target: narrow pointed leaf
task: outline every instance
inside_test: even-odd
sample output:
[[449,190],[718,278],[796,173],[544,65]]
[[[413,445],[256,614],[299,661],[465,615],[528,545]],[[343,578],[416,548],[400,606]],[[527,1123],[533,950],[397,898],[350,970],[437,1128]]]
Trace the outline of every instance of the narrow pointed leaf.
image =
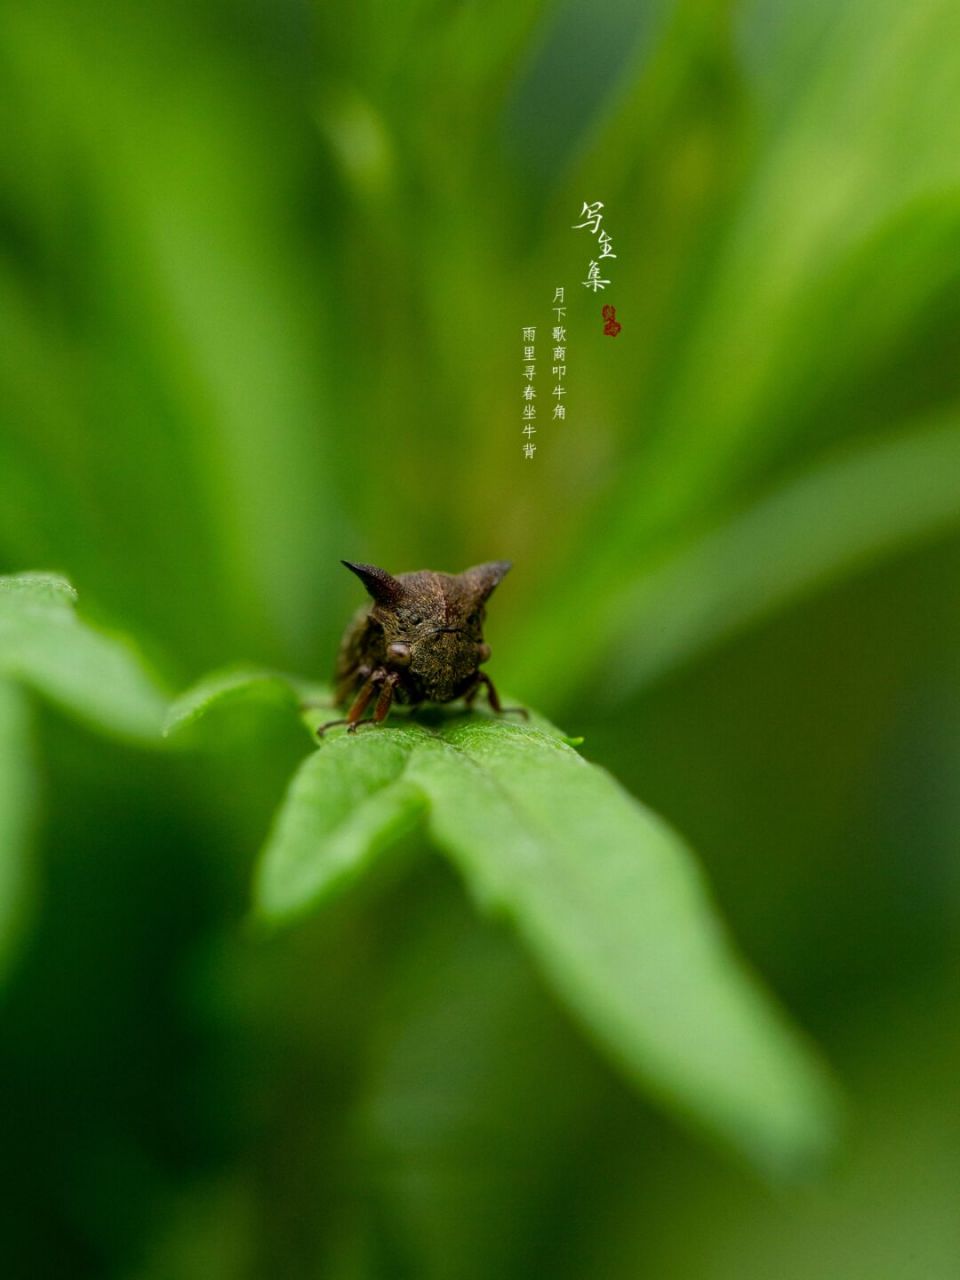
[[612,703],[739,631],[885,558],[933,539],[960,525],[960,426],[952,419],[838,448],[769,491],[713,529],[646,561],[639,553],[621,570],[619,584],[590,611],[590,627],[577,629],[584,607],[582,599],[562,617],[542,614],[503,660],[512,684],[537,694],[554,694],[557,677],[554,665],[530,659],[530,653],[550,652],[550,635],[578,632],[578,644],[563,651],[564,682],[570,688],[593,681],[599,703]]
[[654,680],[658,675],[735,633],[888,556],[960,526],[960,425],[950,422],[837,452],[757,501],[744,512],[634,582],[619,596],[617,616],[611,615],[607,649],[598,666],[616,656],[617,682],[599,689],[599,699],[608,703]]

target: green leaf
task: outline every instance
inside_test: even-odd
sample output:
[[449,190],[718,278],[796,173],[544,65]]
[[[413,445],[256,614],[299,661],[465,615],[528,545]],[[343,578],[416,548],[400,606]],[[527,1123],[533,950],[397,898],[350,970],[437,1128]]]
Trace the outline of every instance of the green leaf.
[[24,696],[12,683],[0,679],[0,981],[5,977],[22,936],[30,905],[31,878],[28,862],[28,844],[34,820],[36,789],[31,759],[28,711]]
[[179,695],[170,704],[164,723],[164,737],[178,737],[220,710],[245,704],[254,707],[287,707],[300,710],[303,723],[312,740],[320,723],[335,716],[332,695],[328,686],[268,668],[238,664],[211,672]]
[[0,675],[23,681],[72,714],[96,728],[129,740],[153,744],[158,741],[165,707],[165,695],[133,646],[125,637],[109,634],[77,618],[74,607],[76,593],[66,580],[55,574],[28,573],[0,578]]
[[839,450],[767,494],[730,520],[677,551],[657,567],[636,574],[595,618],[591,634],[596,650],[582,649],[568,656],[572,666],[592,660],[597,673],[616,667],[616,681],[597,681],[597,701],[608,706],[684,661],[737,632],[894,553],[908,549],[960,525],[960,425],[949,422]]
[[788,1170],[823,1155],[832,1142],[836,1116],[831,1088],[817,1059],[738,959],[721,925],[693,857],[677,835],[623,791],[608,774],[584,761],[555,731],[515,725],[476,714],[446,719],[435,733],[417,724],[330,736],[298,772],[263,851],[254,896],[260,917],[276,922],[299,915],[366,870],[383,850],[424,816],[431,839],[459,867],[479,904],[507,915],[559,995],[622,1069],[648,1093],[770,1170]]
[[277,671],[268,671],[261,667],[234,666],[211,672],[172,701],[164,720],[164,737],[175,736],[213,711],[228,704],[250,701],[296,705],[298,700],[297,691],[288,677]]
[[295,774],[265,847],[256,881],[256,903],[263,920],[276,921],[299,915],[335,891],[357,880],[381,853],[416,824],[426,805],[425,794],[404,777],[412,746],[420,739],[418,731],[396,728],[385,733],[368,731],[354,736],[339,734],[306,759]]

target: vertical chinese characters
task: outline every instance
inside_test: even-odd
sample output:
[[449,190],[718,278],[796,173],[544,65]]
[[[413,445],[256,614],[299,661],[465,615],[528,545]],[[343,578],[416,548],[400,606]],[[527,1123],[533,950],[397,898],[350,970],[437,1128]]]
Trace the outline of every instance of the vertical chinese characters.
[[553,407],[553,420],[564,420],[566,416],[566,406],[563,399],[566,395],[565,378],[566,380],[567,330],[564,322],[566,318],[565,291],[564,287],[556,287],[555,292],[553,309],[555,320],[552,330],[552,372],[555,384],[552,393],[555,403]]
[[536,452],[536,444],[532,437],[536,435],[536,389],[534,383],[536,372],[536,326],[525,326],[522,330],[523,378],[524,382],[522,390],[523,407],[522,416],[523,424],[522,431],[525,438],[522,449],[524,459],[531,460]]
[[606,288],[611,282],[610,278],[605,278],[600,263],[605,258],[615,259],[617,256],[613,251],[612,239],[608,232],[602,228],[604,203],[600,201],[583,203],[581,214],[582,222],[573,225],[572,229],[587,229],[596,236],[600,250],[596,259],[591,259],[588,266],[586,279],[581,282],[583,286],[591,290],[596,294],[598,290]]
[[[530,460],[536,455],[537,445],[534,439],[537,433],[537,391],[535,383],[537,373],[536,326],[523,326],[522,331],[522,432],[523,436],[522,455],[525,460]],[[567,371],[567,343],[565,287],[557,286],[554,292],[552,309],[555,320],[551,328],[552,358],[550,365],[554,385],[550,394],[555,403],[552,408],[552,420],[565,420],[566,406],[564,401],[567,391],[565,383]]]

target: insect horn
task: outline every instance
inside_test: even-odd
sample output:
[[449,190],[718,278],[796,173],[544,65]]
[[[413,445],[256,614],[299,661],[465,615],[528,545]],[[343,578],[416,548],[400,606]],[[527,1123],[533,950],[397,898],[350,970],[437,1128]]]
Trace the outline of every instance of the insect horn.
[[467,580],[481,603],[487,599],[513,565],[508,561],[495,561],[485,563],[468,568],[461,576]]
[[342,560],[341,563],[359,577],[370,595],[378,604],[393,605],[397,603],[403,594],[402,584],[384,569],[368,564],[361,564]]

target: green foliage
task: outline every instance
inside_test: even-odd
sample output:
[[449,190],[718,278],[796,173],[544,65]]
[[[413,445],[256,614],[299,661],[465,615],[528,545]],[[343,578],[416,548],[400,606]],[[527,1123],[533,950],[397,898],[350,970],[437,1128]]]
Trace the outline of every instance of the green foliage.
[[420,736],[411,728],[383,732],[369,731],[350,737],[339,736],[308,758],[296,773],[276,820],[256,881],[256,909],[265,920],[279,921],[302,913],[325,899],[332,892],[361,876],[382,852],[417,824],[428,800],[408,774],[409,738]]
[[[832,1101],[820,1069],[735,960],[686,848],[671,831],[623,792],[606,772],[587,765],[560,732],[537,716],[529,727],[473,715],[441,717],[435,730],[416,724],[334,735],[300,765],[274,823],[257,874],[255,900],[259,918],[273,924],[302,915],[357,879],[409,832],[424,824],[432,842],[455,862],[482,908],[507,915],[561,995],[625,1071],[656,1096],[770,1169],[793,1168],[825,1153],[833,1138]],[[125,648],[76,621],[75,592],[62,577],[32,574],[0,581],[8,669],[102,730],[156,741],[160,695]],[[165,715],[165,735],[183,735],[208,715],[235,704],[300,706],[307,700],[330,702],[325,688],[252,667],[234,667],[210,674],[174,701]],[[22,840],[10,839],[10,882],[23,861]],[[308,705],[303,720],[311,732],[318,720]]]
[[72,714],[96,728],[136,742],[155,744],[165,712],[165,696],[153,676],[149,673],[132,644],[123,637],[108,634],[79,619],[75,611],[76,593],[67,581],[58,575],[27,573],[0,578],[0,675],[23,681]]
[[[584,761],[552,727],[516,726],[475,715],[445,718],[434,731],[417,724],[331,735],[299,768],[276,818],[256,875],[256,908],[261,919],[272,924],[299,917],[360,877],[405,834],[423,823],[432,842],[456,863],[480,906],[509,917],[558,992],[628,1074],[668,1104],[771,1169],[793,1168],[823,1154],[834,1137],[833,1101],[820,1069],[734,957],[692,859],[682,840],[621,790],[609,775]],[[192,694],[193,715],[216,706],[220,693],[208,685],[206,707]],[[258,682],[249,679],[245,688],[254,695]]]
[[626,793],[605,771],[587,763],[570,747],[537,729],[469,720],[454,725],[414,757],[411,777],[430,797],[429,828],[435,841],[457,862],[479,902],[507,914],[556,989],[627,1073],[652,1093],[772,1171],[791,1170],[822,1157],[836,1137],[833,1098],[817,1063],[773,1008],[733,952],[689,850],[673,831]]
[[[626,576],[620,591],[599,610],[588,632],[589,642],[568,654],[568,662],[587,675],[615,669],[617,680],[599,686],[599,697],[609,706],[704,650],[837,580],[960,524],[960,493],[954,479],[960,472],[960,427],[941,422],[891,438],[843,448],[708,531],[637,574]],[[529,683],[537,687],[544,678],[536,667],[529,668]]]
[[[312,696],[314,687],[305,682],[298,682],[283,674],[249,666],[236,665],[209,674],[172,701],[164,719],[163,736],[176,736],[201,719],[212,710],[235,702],[242,704],[256,703],[295,707],[303,700]],[[321,693],[328,696],[325,689]]]
[[29,843],[33,833],[37,797],[27,712],[23,695],[12,683],[0,679],[0,982],[4,978],[25,928],[31,906],[32,884]]

